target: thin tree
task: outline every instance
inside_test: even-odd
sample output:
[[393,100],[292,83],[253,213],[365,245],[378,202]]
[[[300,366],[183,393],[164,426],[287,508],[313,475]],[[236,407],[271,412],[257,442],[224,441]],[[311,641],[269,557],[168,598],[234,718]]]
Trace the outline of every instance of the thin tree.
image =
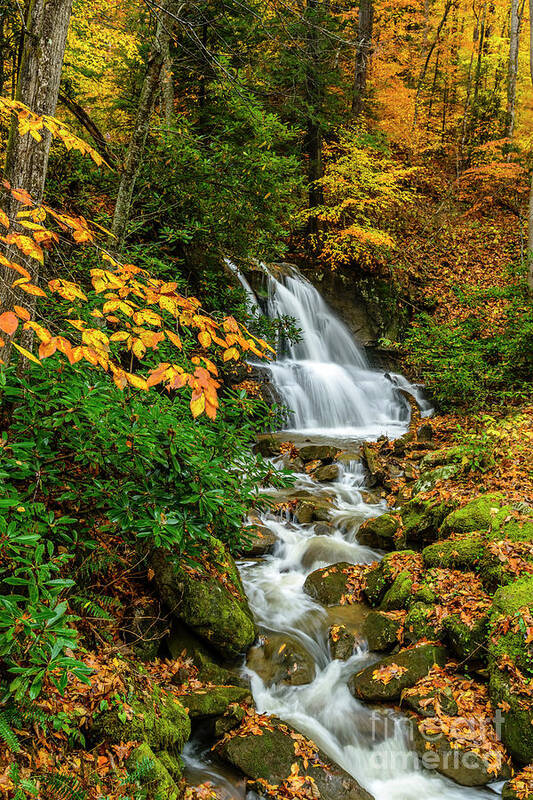
[[435,37],[429,47],[423,64],[418,77],[414,108],[414,113],[412,127],[412,131],[416,128],[418,117],[421,95],[424,84],[425,78],[432,55],[440,40],[440,36],[443,28],[447,20],[450,11],[454,4],[454,0],[447,0],[437,28]]
[[358,37],[355,60],[354,88],[352,102],[352,112],[355,114],[360,114],[363,106],[363,100],[366,94],[366,88],[368,69],[372,51],[372,36],[374,9],[373,6],[373,0],[361,0],[359,8],[358,27]]
[[518,67],[519,43],[520,31],[525,0],[520,5],[520,0],[511,0],[510,23],[510,40],[507,85],[507,104],[506,117],[505,136],[510,139],[513,137],[515,124],[516,94]]
[[[35,0],[29,4],[25,20],[25,30],[16,85],[16,98],[41,115],[55,115],[58,99],[61,73],[68,29],[72,8],[72,0]],[[26,190],[37,204],[43,199],[52,135],[45,130],[41,131],[39,141],[29,135],[19,136],[16,119],[11,126],[7,148],[4,177],[14,188]],[[24,298],[24,305],[28,308],[28,295],[12,287],[13,271],[4,265],[0,270],[0,301],[2,305],[18,303]],[[3,207],[16,229],[16,213],[20,205],[7,193],[3,201]],[[22,263],[21,252],[13,246],[7,246],[4,250],[4,256],[13,262]],[[24,265],[31,273],[34,284],[38,278],[36,260],[30,259]],[[9,359],[10,344],[8,340],[0,355],[5,362]]]
[[173,0],[169,0],[165,5],[157,6],[157,23],[155,36],[148,59],[147,67],[142,87],[136,116],[122,171],[113,218],[112,233],[115,238],[115,246],[120,250],[123,245],[136,181],[141,167],[152,115],[157,97],[162,87],[164,66],[173,22],[174,10]]

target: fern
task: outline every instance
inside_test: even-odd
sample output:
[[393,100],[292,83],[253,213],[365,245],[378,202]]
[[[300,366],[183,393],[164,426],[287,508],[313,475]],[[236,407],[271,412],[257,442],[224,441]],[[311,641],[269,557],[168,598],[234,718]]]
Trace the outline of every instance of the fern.
[[69,596],[69,604],[83,617],[88,617],[108,621],[113,621],[114,617],[106,610],[102,608],[99,604],[89,598],[77,595]]
[[49,796],[55,800],[87,800],[87,793],[82,787],[77,778],[59,773],[47,773],[39,776],[40,783],[48,790]]
[[150,757],[146,756],[138,761],[133,769],[128,769],[126,776],[122,779],[121,783],[126,784],[141,783],[151,778],[154,765],[154,761]]
[[12,729],[11,726],[13,722],[13,716],[9,709],[0,712],[0,737],[6,744],[12,752],[16,753],[20,752],[21,748],[18,738]]

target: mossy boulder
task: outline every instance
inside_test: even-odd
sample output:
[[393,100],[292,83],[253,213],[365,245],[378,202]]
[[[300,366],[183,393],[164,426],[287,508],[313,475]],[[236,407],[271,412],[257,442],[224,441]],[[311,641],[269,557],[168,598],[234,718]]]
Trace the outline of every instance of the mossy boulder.
[[165,764],[165,758],[168,754],[155,754],[148,744],[141,742],[131,753],[126,763],[129,773],[139,774],[138,781],[141,787],[140,796],[146,798],[163,797],[167,800],[180,800],[183,796],[183,789],[178,785],[179,775],[173,776]]
[[425,768],[436,771],[463,786],[483,786],[498,780],[504,780],[510,776],[511,772],[510,767],[503,762],[499,774],[489,771],[490,764],[488,760],[473,750],[463,747],[457,747],[457,743],[443,734],[429,737],[421,733],[415,720],[413,724],[413,743]]
[[445,465],[454,465],[460,462],[464,454],[464,448],[460,446],[455,447],[438,449],[428,453],[421,459],[420,465],[421,471],[429,471]]
[[275,684],[294,685],[303,685],[312,682],[315,676],[315,665],[314,660],[303,645],[297,638],[282,634],[270,633],[260,638],[260,644],[251,648],[247,655],[247,665],[262,678],[263,682],[268,686]]
[[309,575],[306,579],[303,588],[304,592],[317,601],[326,607],[339,604],[343,595],[347,593],[347,583],[352,565],[347,562],[339,562],[333,565],[316,570]]
[[450,687],[439,688],[435,688],[428,692],[416,692],[416,686],[408,693],[403,695],[401,701],[401,706],[411,710],[423,717],[431,718],[435,716],[435,706],[438,705],[443,713],[449,716],[455,716],[458,712],[458,707]]
[[211,683],[221,685],[244,685],[244,679],[233,669],[228,669],[220,663],[221,657],[203,640],[178,620],[174,620],[170,635],[166,643],[171,657],[176,660],[181,657],[191,659],[193,663],[198,669],[198,679],[205,683]]
[[[330,759],[316,747],[316,759],[305,762],[301,756],[295,755],[295,737],[299,736],[294,729],[272,717],[268,726],[261,728],[262,736],[251,733],[239,734],[239,729],[235,730],[236,735],[230,737],[220,743],[217,749],[218,756],[230,764],[251,780],[265,780],[271,785],[279,785],[290,776],[293,764],[297,764],[300,775],[310,775],[314,780],[321,800],[372,800],[372,796],[358,784],[356,780]],[[261,793],[261,784],[255,788]]]
[[445,641],[455,656],[462,662],[468,662],[472,664],[481,665],[486,662],[487,653],[488,615],[482,615],[475,619],[472,625],[467,625],[457,613],[444,618],[442,625]]
[[362,632],[368,644],[369,650],[377,652],[386,652],[391,650],[399,643],[399,636],[402,626],[402,620],[388,613],[379,611],[371,611],[367,616],[363,624]]
[[156,752],[163,750],[180,752],[190,736],[191,730],[190,719],[183,705],[171,696],[165,696],[156,691],[151,698],[130,701],[131,710],[124,721],[119,718],[120,708],[114,707],[97,715],[93,723],[90,736],[92,741],[105,740],[113,744],[129,741],[144,742]]
[[390,588],[386,591],[381,603],[380,608],[385,611],[399,610],[407,608],[410,603],[413,583],[410,573],[406,571],[402,571],[394,580]]
[[487,493],[479,496],[460,508],[453,511],[443,520],[440,533],[444,538],[452,533],[468,533],[476,531],[485,531],[499,529],[511,510],[510,506],[504,504],[503,496],[499,493]]
[[439,529],[443,521],[450,513],[456,505],[456,501],[452,499],[445,501],[425,500],[416,495],[401,507],[400,512],[403,531],[406,541],[420,543],[431,541],[437,539]]
[[222,716],[232,704],[243,704],[252,705],[253,699],[250,690],[243,687],[223,685],[225,686],[207,686],[203,689],[188,692],[180,696],[180,701],[192,720],[213,718]]
[[151,598],[141,597],[132,604],[125,617],[122,628],[125,640],[130,644],[136,657],[143,661],[151,661],[157,657],[162,643],[169,633],[169,621],[162,609],[159,601]]
[[441,632],[440,626],[437,625],[433,616],[433,607],[422,602],[416,602],[411,607],[406,615],[404,627],[404,638],[407,643],[415,643],[423,639],[431,641],[439,641]]
[[[392,568],[393,563],[396,556],[401,556],[405,567],[405,571],[409,573],[409,564],[411,560],[414,564],[419,557],[415,551],[411,550],[406,550],[402,551],[394,551],[386,555],[378,565],[367,573],[365,577],[365,585],[364,593],[370,605],[375,607],[380,605],[386,593],[392,586],[395,581],[395,572]],[[401,579],[392,595],[391,602],[396,595],[396,589],[399,591],[404,579]],[[390,608],[382,610],[392,610]]]
[[151,562],[159,592],[171,615],[182,621],[225,658],[236,658],[255,641],[256,629],[235,562],[222,543],[215,538],[211,538],[200,559],[191,566],[164,548],[157,548],[152,554]]
[[349,679],[348,686],[351,692],[356,698],[369,702],[388,702],[399,699],[403,690],[413,686],[418,680],[426,675],[435,664],[442,666],[446,663],[447,656],[445,648],[432,645],[422,645],[422,646],[400,652],[389,656],[356,673]]
[[[501,726],[501,740],[515,760],[523,765],[533,761],[533,702],[529,693],[533,684],[533,655],[531,644],[527,642],[527,624],[524,620],[524,616],[533,613],[533,577],[525,577],[499,589],[494,596],[489,622],[489,692],[494,707],[507,708],[502,715]],[[515,684],[513,678],[513,670],[519,670],[523,679]]]
[[483,538],[479,535],[470,535],[457,539],[442,540],[429,545],[423,549],[422,556],[425,567],[429,569],[435,567],[468,571],[474,571],[484,553]]
[[371,547],[386,550],[397,550],[400,545],[396,541],[396,535],[400,528],[400,522],[393,514],[384,514],[377,517],[367,520],[361,525],[357,534],[357,539],[360,544]]

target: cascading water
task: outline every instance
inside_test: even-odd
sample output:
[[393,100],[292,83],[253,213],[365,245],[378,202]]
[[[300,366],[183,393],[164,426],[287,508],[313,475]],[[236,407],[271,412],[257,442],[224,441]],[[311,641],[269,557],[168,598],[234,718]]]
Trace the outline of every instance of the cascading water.
[[277,360],[270,367],[273,381],[284,403],[290,411],[288,428],[322,436],[333,432],[335,436],[345,435],[369,438],[383,433],[392,436],[403,431],[409,416],[409,405],[397,390],[409,386],[402,377],[370,369],[364,350],[358,346],[347,329],[326,304],[317,290],[294,268],[284,275],[275,276],[271,271],[265,268],[268,285],[267,313],[270,318],[291,317],[301,332],[299,340],[294,343],[283,341]]
[[[361,637],[358,650],[347,662],[330,659],[326,635],[331,624],[342,622],[357,634],[361,621],[361,609],[356,605],[324,610],[302,590],[306,576],[316,569],[341,561],[368,563],[381,556],[357,542],[357,531],[362,521],[386,511],[384,503],[369,504],[363,500],[365,474],[360,461],[352,460],[340,465],[337,481],[325,485],[316,483],[305,473],[298,475],[294,491],[304,490],[333,497],[327,536],[314,524],[304,525],[266,513],[260,521],[274,532],[278,540],[274,552],[258,561],[240,563],[240,568],[249,603],[260,629],[267,635],[275,633],[298,639],[315,661],[314,681],[303,686],[267,685],[251,667],[242,668],[250,679],[257,711],[278,716],[314,740],[316,744],[347,771],[378,800],[482,800],[495,796],[487,790],[467,789],[423,769],[407,744],[405,722],[399,714],[387,709],[372,710],[354,699],[346,686],[350,675],[375,660]],[[345,327],[335,318],[316,290],[295,271],[282,281],[267,273],[269,287],[268,312],[271,316],[288,315],[294,317],[302,331],[301,342],[285,345],[280,359],[271,366],[273,381],[286,403],[295,411],[291,422],[301,438],[318,439],[324,436],[344,447],[346,442],[381,434],[400,435],[407,427],[408,411],[394,385],[383,374],[370,369],[361,350],[356,346]],[[401,376],[394,376],[399,385],[414,390]],[[222,778],[217,784],[228,798],[227,786]]]

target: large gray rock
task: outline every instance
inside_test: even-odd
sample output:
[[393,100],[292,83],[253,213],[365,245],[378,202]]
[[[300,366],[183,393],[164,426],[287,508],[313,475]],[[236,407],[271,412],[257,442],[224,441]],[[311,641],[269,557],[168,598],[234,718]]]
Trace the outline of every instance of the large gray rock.
[[352,694],[359,699],[372,702],[388,702],[399,699],[403,690],[413,686],[418,680],[426,675],[435,664],[442,666],[446,663],[446,650],[442,647],[430,645],[424,645],[419,647],[403,651],[385,658],[353,675],[349,680],[348,685]]
[[402,619],[389,613],[378,611],[371,611],[366,618],[363,625],[363,634],[368,644],[369,650],[377,652],[390,651],[398,644],[399,636],[402,626]]
[[340,603],[342,596],[348,592],[347,585],[352,565],[347,562],[341,562],[316,570],[307,577],[303,586],[304,592],[323,605],[328,606],[338,605]]
[[[263,780],[272,785],[279,785],[290,776],[292,765],[297,764],[300,775],[309,775],[315,783],[320,800],[373,800],[371,795],[358,784],[356,780],[318,749],[314,750],[316,755],[306,766],[302,757],[295,754],[295,745],[298,735],[294,729],[274,718],[270,718],[269,727],[260,728],[262,735],[248,733],[239,736],[239,728],[234,736],[221,742],[217,749],[218,755],[251,780]],[[256,784],[254,788],[261,792],[261,784]],[[300,737],[304,745],[305,740]]]
[[247,659],[247,665],[259,675],[267,686],[281,683],[287,685],[303,685],[312,682],[315,676],[315,664],[313,658],[296,638],[281,634],[267,634],[261,646],[252,647],[248,652]]

